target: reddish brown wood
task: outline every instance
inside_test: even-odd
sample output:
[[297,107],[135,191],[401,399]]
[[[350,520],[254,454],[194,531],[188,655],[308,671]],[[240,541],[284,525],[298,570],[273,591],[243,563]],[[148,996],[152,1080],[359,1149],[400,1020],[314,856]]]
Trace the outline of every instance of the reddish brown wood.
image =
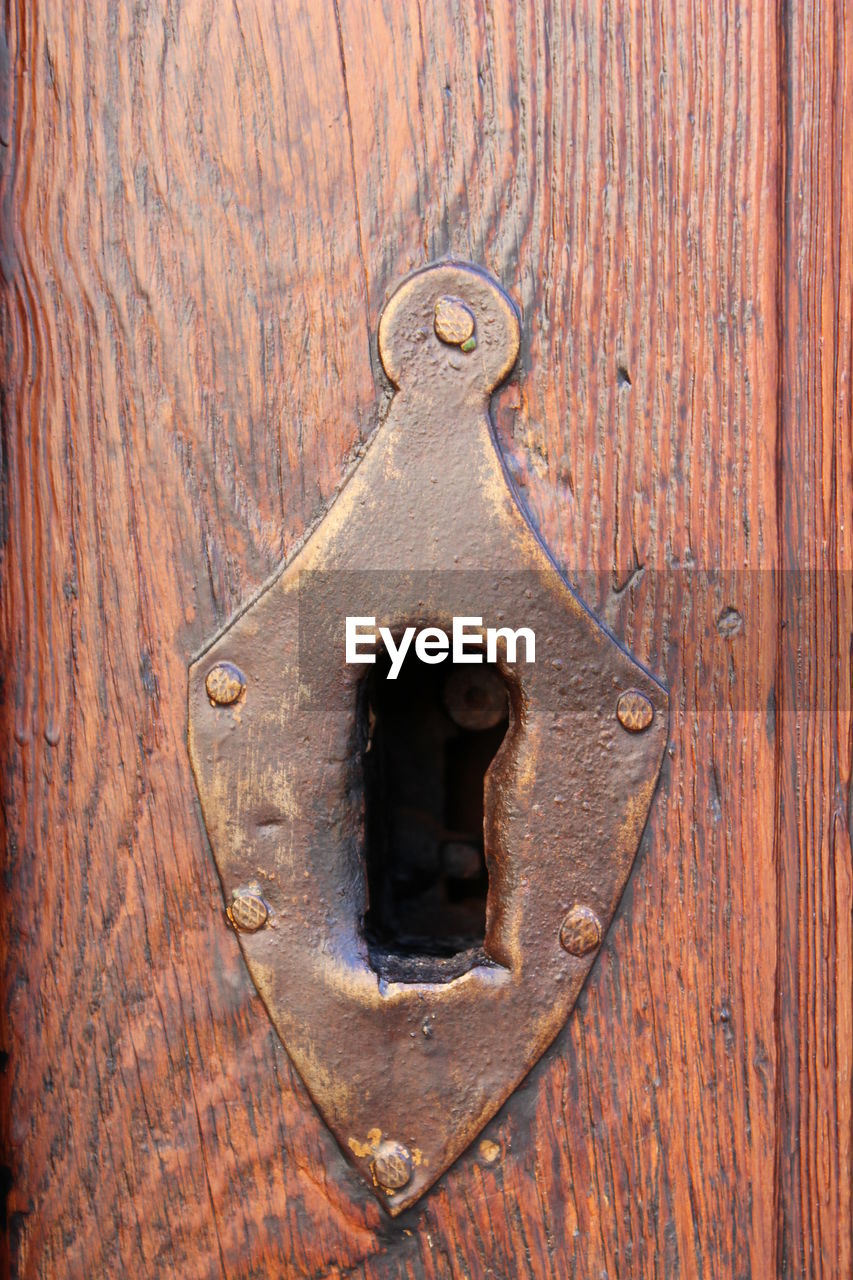
[[[6,1270],[16,1276],[552,1277],[849,1275],[851,1270],[851,985],[850,723],[851,295],[850,15],[838,7],[725,2],[485,4],[167,0],[8,1],[2,12],[3,508],[3,891],[2,1122],[8,1172]],[[491,269],[524,310],[522,367],[494,409],[501,441],[522,500],[590,603],[670,685],[671,755],[631,885],[568,1028],[475,1146],[412,1212],[390,1225],[342,1158],[286,1060],[240,959],[196,806],[185,747],[187,665],[194,650],[254,591],[324,507],[388,400],[376,359],[375,328],[385,294],[410,267],[451,252]],[[804,581],[778,570],[820,570]]]
[[853,794],[851,790],[851,636],[853,632],[853,553],[850,524],[853,513],[853,423],[851,396],[853,269],[853,11],[791,6],[785,45],[786,97],[785,239],[781,305],[783,314],[779,436],[781,605],[784,628],[779,634],[777,727],[779,915],[777,1176],[779,1268],[782,1275],[853,1275],[853,1083],[853,882],[850,834]]

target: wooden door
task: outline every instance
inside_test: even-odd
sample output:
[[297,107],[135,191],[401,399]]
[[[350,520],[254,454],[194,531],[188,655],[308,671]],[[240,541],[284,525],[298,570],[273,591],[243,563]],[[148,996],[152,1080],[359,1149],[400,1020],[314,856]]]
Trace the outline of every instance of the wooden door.
[[[36,0],[4,5],[0,130],[3,276],[2,667],[2,1218],[6,1275],[21,1277],[551,1278],[851,1276],[852,877],[850,836],[853,453],[850,398],[853,219],[853,17],[845,5],[670,1],[641,4],[324,0]],[[227,923],[186,752],[188,662],[254,592],[322,514],[389,401],[375,347],[385,296],[410,269],[449,254],[486,266],[517,302],[523,317],[522,361],[492,406],[498,438],[517,491],[546,543],[589,604],[670,689],[670,748],[633,877],[568,1026],[478,1141],[413,1209],[392,1222],[343,1158],[277,1040]]]

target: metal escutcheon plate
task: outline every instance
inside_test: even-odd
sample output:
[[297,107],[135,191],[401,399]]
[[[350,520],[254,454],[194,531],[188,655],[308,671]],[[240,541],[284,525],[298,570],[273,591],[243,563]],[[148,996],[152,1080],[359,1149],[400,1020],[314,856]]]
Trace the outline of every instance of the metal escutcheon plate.
[[[340,1146],[393,1215],[412,1204],[454,1161],[504,1102],[562,1027],[591,968],[628,877],[652,799],[667,736],[667,693],[588,612],[555,567],[508,488],[490,429],[488,398],[516,362],[520,329],[515,307],[492,279],[471,266],[447,262],[427,267],[404,282],[386,305],[379,331],[380,358],[397,390],[388,415],[325,519],[269,586],[217,636],[189,670],[189,749],[208,834],[246,962],[279,1036]],[[443,980],[388,980],[373,966],[365,937],[364,796],[356,723],[361,670],[345,663],[343,624],[346,616],[372,616],[395,632],[412,623],[448,625],[453,616],[511,617],[536,631],[536,663],[503,670],[510,692],[509,731],[486,776],[484,838],[489,883],[484,947],[466,969]]]

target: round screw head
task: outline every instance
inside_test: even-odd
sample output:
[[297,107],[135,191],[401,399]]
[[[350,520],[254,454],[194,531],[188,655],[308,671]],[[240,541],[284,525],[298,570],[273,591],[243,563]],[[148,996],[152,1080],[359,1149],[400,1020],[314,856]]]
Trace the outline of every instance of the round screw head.
[[473,350],[476,345],[475,334],[475,317],[469,307],[459,298],[447,295],[438,299],[435,306],[434,328],[439,339],[447,344],[461,347],[465,351]]
[[603,935],[601,921],[592,909],[581,904],[575,904],[566,915],[560,931],[560,944],[570,954],[577,957],[584,956],[599,948]]
[[215,664],[207,674],[205,682],[206,691],[212,703],[222,706],[230,705],[237,701],[247,687],[244,675],[236,665],[227,661],[222,661]]
[[616,711],[619,722],[628,732],[639,733],[647,729],[652,723],[654,712],[652,703],[643,693],[635,689],[630,689],[623,692],[618,699]]
[[413,1164],[412,1156],[406,1147],[394,1141],[383,1141],[378,1146],[372,1159],[372,1171],[376,1183],[388,1192],[398,1191],[407,1185],[412,1176]]
[[250,887],[238,889],[233,896],[227,914],[233,926],[241,932],[254,932],[258,930],[266,923],[269,913],[269,909],[258,891]]

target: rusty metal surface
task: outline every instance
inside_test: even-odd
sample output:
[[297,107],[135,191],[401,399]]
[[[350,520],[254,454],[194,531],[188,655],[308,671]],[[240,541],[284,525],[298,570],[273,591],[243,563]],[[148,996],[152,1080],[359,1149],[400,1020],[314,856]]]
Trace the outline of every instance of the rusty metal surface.
[[[516,310],[492,279],[470,266],[445,263],[427,268],[406,280],[386,305],[379,331],[380,357],[397,391],[386,419],[332,509],[280,575],[211,644],[189,670],[189,749],[209,837],[246,962],[281,1040],[342,1149],[392,1215],[414,1202],[468,1146],[557,1034],[576,1001],[627,880],[653,795],[667,733],[667,693],[590,615],[559,574],[510,493],[490,432],[488,396],[515,364],[520,334]],[[486,775],[484,835],[488,880],[485,940],[480,951],[454,960],[439,981],[436,966],[401,965],[397,979],[374,968],[365,935],[364,783],[357,703],[364,670],[344,662],[344,617],[369,614],[396,633],[409,624],[445,626],[454,615],[473,615],[535,629],[536,663],[499,667],[509,694],[509,730]]]

